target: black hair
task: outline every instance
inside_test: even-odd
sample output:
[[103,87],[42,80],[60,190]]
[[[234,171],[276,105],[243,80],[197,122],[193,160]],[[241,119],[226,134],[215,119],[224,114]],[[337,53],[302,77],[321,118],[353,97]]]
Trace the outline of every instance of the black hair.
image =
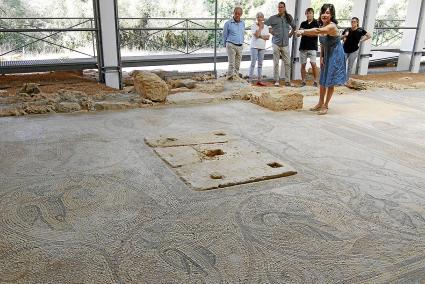
[[311,8],[307,8],[305,12],[305,14],[309,12],[312,12],[314,16],[314,9],[310,7]]
[[352,17],[352,20],[356,20],[357,21],[357,25],[359,28],[360,22],[358,17],[357,17]]
[[[291,24],[292,23],[293,19],[292,15],[291,15],[285,11],[285,18],[288,24]],[[285,2],[282,1],[277,4],[279,5],[284,5],[285,9],[286,7],[286,6]]]
[[319,25],[322,26],[323,24],[323,23],[321,19],[321,15],[325,13],[327,9],[329,9],[331,16],[331,22],[335,23],[337,26],[338,22],[336,18],[335,8],[333,4],[323,4],[320,11],[319,20]]

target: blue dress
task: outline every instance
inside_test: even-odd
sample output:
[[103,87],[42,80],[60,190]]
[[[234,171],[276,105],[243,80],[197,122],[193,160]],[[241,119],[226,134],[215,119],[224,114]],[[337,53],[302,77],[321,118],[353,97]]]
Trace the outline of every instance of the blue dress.
[[328,87],[345,84],[347,80],[345,55],[341,41],[339,36],[328,36],[320,36],[319,39],[320,44],[323,46],[324,56],[324,65],[321,70],[320,77],[320,82],[319,80],[321,86]]

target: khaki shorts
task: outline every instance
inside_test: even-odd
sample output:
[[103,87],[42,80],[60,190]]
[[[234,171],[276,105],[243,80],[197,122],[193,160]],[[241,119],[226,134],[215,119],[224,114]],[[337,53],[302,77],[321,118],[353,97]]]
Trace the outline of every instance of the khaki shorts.
[[300,63],[302,64],[306,64],[308,58],[310,59],[310,63],[316,63],[316,55],[317,51],[315,50],[301,50],[300,53]]

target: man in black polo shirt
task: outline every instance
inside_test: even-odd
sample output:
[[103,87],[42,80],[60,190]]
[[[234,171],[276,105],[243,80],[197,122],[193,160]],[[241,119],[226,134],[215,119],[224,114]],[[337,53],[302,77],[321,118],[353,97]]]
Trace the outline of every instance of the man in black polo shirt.
[[[301,73],[302,81],[301,85],[302,87],[306,85],[306,69],[307,59],[310,58],[310,63],[312,67],[313,76],[314,80],[313,86],[318,87],[317,78],[316,56],[318,48],[318,36],[307,36],[303,35],[301,38],[300,47],[299,46],[300,53]],[[300,29],[304,29],[319,28],[318,21],[314,17],[314,10],[311,8],[307,8],[305,14],[308,19],[300,24]]]
[[359,27],[359,20],[356,16],[351,19],[351,28],[346,28],[343,32],[342,38],[345,44],[343,45],[347,63],[347,80],[352,73],[353,66],[358,56],[358,52],[360,43],[365,41],[371,38],[370,34],[362,28]]

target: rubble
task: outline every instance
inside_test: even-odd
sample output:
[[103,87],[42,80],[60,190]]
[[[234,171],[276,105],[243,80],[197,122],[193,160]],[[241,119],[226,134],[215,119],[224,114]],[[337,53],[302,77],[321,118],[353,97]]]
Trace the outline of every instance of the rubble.
[[24,94],[32,96],[32,95],[39,94],[41,91],[38,84],[34,83],[25,83],[19,91],[18,94],[22,95]]

